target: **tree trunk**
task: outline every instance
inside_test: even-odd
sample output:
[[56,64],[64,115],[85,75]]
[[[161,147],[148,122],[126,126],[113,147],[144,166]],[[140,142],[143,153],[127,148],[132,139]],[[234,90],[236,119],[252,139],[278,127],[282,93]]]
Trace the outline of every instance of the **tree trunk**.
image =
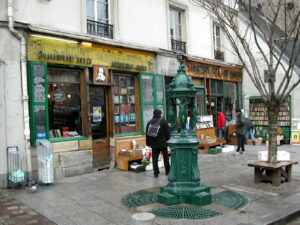
[[268,157],[268,162],[271,163],[276,163],[277,161],[277,139],[278,119],[278,113],[280,108],[280,104],[276,103],[276,101],[272,101],[267,107],[268,107],[269,129],[269,138]]

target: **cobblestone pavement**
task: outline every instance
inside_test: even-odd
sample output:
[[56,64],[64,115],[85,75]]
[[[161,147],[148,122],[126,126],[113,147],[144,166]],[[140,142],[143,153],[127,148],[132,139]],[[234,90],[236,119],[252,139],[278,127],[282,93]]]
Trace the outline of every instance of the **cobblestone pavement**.
[[[128,208],[122,201],[123,197],[131,193],[141,190],[160,187],[166,185],[168,181],[163,168],[158,178],[153,178],[153,171],[137,173],[112,169],[57,180],[53,186],[45,188],[41,187],[34,193],[30,193],[23,189],[0,189],[0,224],[29,224],[92,225],[128,225],[132,224],[131,216],[139,210]],[[293,211],[300,211],[300,164],[292,166],[292,182],[282,184],[277,188],[268,183],[254,183],[254,168],[246,166],[250,162],[257,161],[258,151],[267,150],[266,146],[246,146],[245,154],[236,156],[231,152],[212,155],[208,154],[198,154],[198,162],[201,179],[201,183],[207,186],[211,186],[213,191],[230,190],[244,195],[248,200],[248,204],[240,210],[223,211],[223,215],[217,216],[212,218],[195,220],[177,219],[168,219],[156,217],[156,225],[191,225],[195,224],[210,225],[253,225],[268,224],[288,215]],[[290,152],[292,160],[300,161],[300,146],[282,145],[277,149]],[[299,218],[294,218],[289,225],[298,225]]]
[[39,213],[28,206],[22,203],[16,199],[11,197],[4,197],[4,196],[0,194],[0,224],[7,225],[5,224],[16,225],[54,225],[57,223],[54,223],[44,216]]

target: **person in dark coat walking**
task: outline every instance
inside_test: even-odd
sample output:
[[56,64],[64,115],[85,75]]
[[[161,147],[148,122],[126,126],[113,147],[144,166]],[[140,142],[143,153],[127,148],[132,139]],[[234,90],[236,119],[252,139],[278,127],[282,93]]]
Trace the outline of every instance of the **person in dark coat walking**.
[[236,133],[238,141],[237,153],[239,153],[243,154],[245,151],[245,146],[244,148],[245,141],[246,123],[246,119],[244,115],[241,111],[240,109],[236,109],[237,120],[236,129]]
[[[167,142],[170,138],[170,128],[167,121],[163,118],[161,116],[162,112],[158,109],[155,109],[153,113],[153,118],[147,123],[146,130],[146,145],[151,147],[152,149],[152,160],[154,172],[154,177],[158,177],[159,172],[158,163],[158,158],[161,151],[163,155],[163,156],[166,175],[168,175],[170,168],[168,153],[167,148],[168,147]],[[154,124],[158,122],[159,121],[160,126],[158,134],[156,137],[153,137],[148,135],[148,131],[150,124]]]

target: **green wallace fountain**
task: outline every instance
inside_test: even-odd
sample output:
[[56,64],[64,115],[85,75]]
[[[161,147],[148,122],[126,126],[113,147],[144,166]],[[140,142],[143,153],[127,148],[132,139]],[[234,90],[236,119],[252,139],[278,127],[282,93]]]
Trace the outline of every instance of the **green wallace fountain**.
[[[174,129],[173,130],[168,144],[171,150],[171,166],[168,178],[169,182],[166,186],[161,187],[160,193],[158,196],[158,202],[167,205],[171,205],[183,203],[187,203],[200,206],[210,204],[212,200],[210,191],[210,187],[203,186],[200,182],[200,174],[198,166],[198,149],[199,141],[193,128],[195,127],[197,120],[197,112],[195,102],[195,95],[197,91],[194,87],[190,77],[186,73],[183,63],[183,55],[180,58],[180,65],[177,71],[177,73],[170,85],[170,87],[167,91],[168,95],[167,105],[168,109],[168,119]],[[188,115],[188,111],[190,112],[189,131],[185,130]],[[180,132],[178,132],[179,120],[181,127]]]

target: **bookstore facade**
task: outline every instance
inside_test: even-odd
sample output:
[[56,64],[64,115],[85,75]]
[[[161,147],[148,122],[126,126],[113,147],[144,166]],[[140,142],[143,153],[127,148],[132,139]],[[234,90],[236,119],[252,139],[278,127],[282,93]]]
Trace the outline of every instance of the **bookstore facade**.
[[[242,83],[243,79],[241,66],[225,64],[225,63],[220,64],[218,61],[205,59],[201,60],[187,57],[185,61],[186,73],[192,77],[192,81],[194,85],[198,90],[196,97],[197,111],[199,116],[208,115],[213,115],[213,123],[215,127],[217,123],[217,109],[219,108],[223,111],[228,122],[235,120],[235,109],[241,108],[243,104],[242,91]],[[179,65],[176,58],[168,56],[158,56],[158,73],[162,73],[165,74],[165,89],[167,90],[171,82],[177,71],[178,65]]]
[[164,80],[162,75],[154,74],[154,53],[88,42],[32,34],[28,38],[28,58],[31,119],[31,134],[32,146],[35,146],[38,139],[47,139],[53,144],[55,174],[57,178],[92,171],[93,167],[99,168],[108,167],[119,142],[122,143],[126,137],[133,136],[138,138],[143,136],[146,123],[152,117],[153,109],[158,108],[165,110]]

